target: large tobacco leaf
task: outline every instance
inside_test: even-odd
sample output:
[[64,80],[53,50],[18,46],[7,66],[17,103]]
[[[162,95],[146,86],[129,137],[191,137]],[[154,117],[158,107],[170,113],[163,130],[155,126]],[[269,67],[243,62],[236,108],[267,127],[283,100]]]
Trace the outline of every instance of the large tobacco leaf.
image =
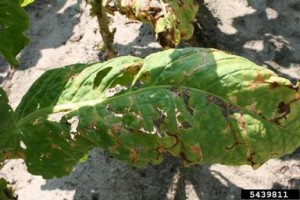
[[23,155],[29,171],[34,174],[38,174],[48,178],[55,176],[62,176],[70,172],[73,166],[90,150],[95,147],[102,147],[114,157],[135,166],[143,166],[149,162],[158,163],[162,160],[162,155],[167,152],[182,159],[186,165],[201,163],[219,163],[229,165],[249,164],[255,168],[271,158],[277,158],[296,149],[300,143],[299,133],[300,127],[299,119],[300,103],[299,85],[294,86],[286,79],[279,77],[271,71],[256,65],[246,59],[213,49],[187,48],[168,50],[150,55],[144,59],[128,56],[116,58],[104,63],[88,65],[74,65],[48,71],[35,82],[22,100],[15,113],[13,127],[9,131],[18,133]]
[[26,11],[22,8],[20,4],[24,6],[30,3],[32,1],[26,0],[21,1],[17,0],[1,0],[0,3],[0,52],[9,63],[17,66],[18,62],[15,57],[24,47],[28,45],[29,40],[27,36],[26,37],[24,32],[28,29],[29,23],[29,19]]

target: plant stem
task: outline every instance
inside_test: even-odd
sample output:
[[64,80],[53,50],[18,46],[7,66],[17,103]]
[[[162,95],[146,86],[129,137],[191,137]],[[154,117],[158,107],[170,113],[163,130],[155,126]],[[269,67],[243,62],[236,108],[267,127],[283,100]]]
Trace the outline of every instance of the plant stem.
[[107,60],[111,58],[115,57],[119,54],[118,53],[114,48],[113,45],[114,39],[115,29],[112,31],[110,31],[109,26],[109,19],[106,12],[105,11],[102,4],[102,0],[92,0],[91,3],[92,9],[93,15],[94,13],[97,17],[98,23],[100,29],[100,33],[102,37],[103,42],[105,47],[105,52],[104,59]]

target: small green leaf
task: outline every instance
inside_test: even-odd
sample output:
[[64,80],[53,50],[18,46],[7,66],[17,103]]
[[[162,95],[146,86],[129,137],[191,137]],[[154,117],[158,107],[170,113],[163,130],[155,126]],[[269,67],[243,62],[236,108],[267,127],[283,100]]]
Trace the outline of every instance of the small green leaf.
[[[28,45],[29,40],[27,36],[23,33],[28,29],[29,23],[28,16],[26,12],[19,4],[19,0],[1,0],[0,3],[0,52],[9,63],[17,66],[18,62],[15,57],[24,47]],[[25,5],[29,1],[24,1],[23,4]]]

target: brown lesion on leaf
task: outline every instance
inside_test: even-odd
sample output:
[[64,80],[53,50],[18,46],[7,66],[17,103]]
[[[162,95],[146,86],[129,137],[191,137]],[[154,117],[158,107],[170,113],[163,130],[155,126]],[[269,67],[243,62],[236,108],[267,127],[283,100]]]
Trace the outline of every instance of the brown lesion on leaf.
[[177,97],[179,93],[179,88],[175,86],[174,86],[170,88],[171,93],[172,91]]
[[170,149],[178,145],[180,142],[179,134],[177,132],[173,134],[169,132],[167,132],[167,135],[175,138],[175,142],[171,147],[167,148]]
[[56,144],[52,143],[51,143],[50,147],[51,145],[51,149],[63,150],[64,149]]
[[290,105],[291,102],[286,104],[286,103],[282,101],[278,104],[277,108],[277,112],[282,115],[271,120],[273,122],[279,125],[280,125],[280,120],[285,119],[287,119],[287,115],[291,112]]
[[212,95],[207,95],[207,97],[206,98],[209,103],[217,105],[221,110],[223,115],[225,118],[229,118],[232,114],[239,112],[240,110],[239,108],[229,103],[227,103],[220,99]]
[[156,149],[158,153],[157,154],[156,158],[154,159],[157,161],[161,159],[162,155],[163,151],[164,152],[162,148],[161,150],[158,146],[157,149]]
[[109,152],[114,153],[118,152],[118,150],[117,150],[122,144],[120,140],[121,139],[116,139],[115,141],[115,145],[114,145],[110,147],[109,148]]
[[131,164],[135,164],[138,157],[138,152],[133,148],[128,149],[130,150],[130,156],[129,154],[130,158]]
[[171,137],[174,137],[175,139],[175,143],[173,144],[169,147],[162,146],[162,145],[158,143],[156,148],[157,152],[159,152],[158,158],[159,156],[161,156],[159,155],[167,151],[170,152],[169,150],[173,148],[179,144],[180,143],[180,139],[178,135],[178,133],[175,133],[173,134],[169,132],[167,132],[167,135]]
[[271,90],[274,89],[278,88],[280,85],[276,82],[272,82],[269,87]]
[[279,103],[277,109],[278,113],[282,114],[282,113],[286,114],[290,113],[290,105],[289,104],[285,104],[283,101]]
[[209,103],[212,104],[216,105],[221,109],[223,116],[227,118],[228,116],[228,104],[224,102],[220,99],[216,97],[211,95],[207,95],[207,97],[206,98]]
[[70,74],[70,75],[66,77],[66,79],[71,81],[75,79],[78,75],[79,74]]
[[253,156],[254,157],[256,153],[251,151],[251,149],[248,153],[247,157],[247,161],[249,162],[251,166],[254,166],[258,164],[259,163],[254,162],[253,158],[254,160]]
[[[3,158],[2,160],[4,161],[5,160],[16,158],[20,158],[25,159],[25,155],[24,152],[18,151],[1,151]],[[0,163],[0,169],[1,167],[1,161]]]
[[[228,121],[230,129],[231,132],[234,138],[235,142],[230,146],[226,146],[225,148],[226,150],[230,150],[239,145],[244,144],[244,142],[239,141],[237,135],[234,130],[231,123],[229,122],[231,121]],[[246,130],[246,124],[244,120],[242,113],[241,115],[238,122],[242,129],[245,130]]]
[[246,130],[246,124],[243,115],[238,107],[232,104],[224,102],[224,101],[214,96],[208,94],[207,99],[208,102],[218,106],[221,110],[224,117],[228,124],[230,131],[232,134],[234,138],[234,142],[231,146],[227,146],[226,145],[225,150],[230,150],[237,146],[237,145],[244,144],[243,142],[239,141],[238,136],[231,123],[231,118],[233,118],[233,114],[237,113],[241,113],[241,115],[237,122],[243,130],[247,131]]
[[193,116],[194,112],[190,105],[189,106],[190,95],[189,91],[183,91],[181,95],[180,95],[183,99],[185,106],[190,115]]
[[143,82],[146,83],[148,82],[151,76],[150,77],[150,72],[148,71],[143,71],[140,75],[138,79]]
[[113,133],[120,133],[123,129],[124,131],[124,127],[122,122],[117,122],[119,123],[115,123],[111,124],[110,129],[110,131],[111,129]]
[[[230,150],[239,145],[244,144],[244,142],[239,141],[238,138],[237,134],[232,126],[231,122],[229,121],[231,120],[228,120],[227,121],[229,125],[230,130],[234,138],[234,142],[235,141],[231,146],[226,146],[225,148],[226,150]],[[241,115],[238,122],[242,128],[242,129],[246,130],[246,124],[243,117],[242,118],[242,113]],[[228,119],[229,119],[229,114],[230,116],[229,110],[227,111],[228,117]]]
[[156,157],[158,158],[159,157],[161,153],[165,152],[165,148],[159,144],[158,144],[156,149],[159,153],[160,154]]
[[291,112],[291,104],[296,102],[300,100],[300,94],[298,93],[297,92],[294,98],[294,99],[287,103],[286,103],[283,101],[279,102],[278,106],[277,107],[277,113],[282,115],[273,119],[271,119],[271,121],[279,125],[281,125],[280,122],[280,120],[285,119],[287,119],[288,114],[292,113]]
[[122,69],[120,73],[128,73],[132,75],[134,75],[138,73],[142,67],[143,66],[143,62],[139,61],[141,62],[137,62],[133,64],[130,64],[130,66],[123,69]]
[[269,89],[273,90],[279,87],[286,87],[290,89],[298,91],[299,89],[299,87],[292,84],[289,84],[283,85],[273,81],[271,82],[266,79],[269,79],[272,75],[273,74],[268,74],[268,77],[264,77],[264,75],[258,73],[254,80],[249,84],[249,88],[252,90],[253,90],[258,86],[262,84],[269,84]]
[[193,153],[197,154],[201,159],[202,161],[203,159],[203,154],[201,148],[199,144],[196,144],[190,147]]
[[186,109],[192,117],[194,114],[194,112],[193,108],[189,105],[190,96],[190,92],[189,90],[185,90],[181,92],[180,93],[179,88],[175,87],[171,87],[173,88],[170,88],[170,91],[174,93],[176,97],[178,97],[182,99]]
[[173,134],[169,132],[167,132],[167,135],[175,138],[175,143],[169,147],[165,147],[160,144],[157,144],[156,151],[157,149],[158,154],[157,159],[159,159],[159,157],[160,157],[162,153],[166,152],[170,152],[168,150],[172,149],[173,148],[179,144],[180,143],[180,139],[178,133],[175,133]]
[[110,112],[113,111],[110,105],[111,104],[107,104],[105,107],[106,110]]
[[[226,146],[225,148],[226,150],[230,150],[237,146],[237,145],[244,144],[244,143],[236,140],[231,146]],[[235,134],[234,135],[235,137]]]
[[280,84],[276,82],[271,82],[273,83],[268,83],[270,84],[269,88],[272,90],[273,89],[275,89],[279,87],[284,87],[288,88],[292,90],[296,90],[294,91],[298,92],[299,88],[296,84],[296,86],[292,84],[284,85],[280,85]]
[[279,153],[277,152],[271,152],[271,157],[274,158],[278,157],[279,155]]
[[264,76],[263,75],[258,73],[254,80],[249,84],[249,88],[252,90],[254,90],[257,86],[261,84],[266,83],[265,80]]
[[193,127],[192,126],[192,124],[187,121],[180,121],[179,118],[180,114],[181,116],[181,112],[177,110],[179,109],[177,108],[175,109],[176,117],[176,121],[178,129],[183,129],[181,128],[186,129]]
[[243,116],[243,113],[241,113],[238,123],[243,130],[246,131],[246,123]]

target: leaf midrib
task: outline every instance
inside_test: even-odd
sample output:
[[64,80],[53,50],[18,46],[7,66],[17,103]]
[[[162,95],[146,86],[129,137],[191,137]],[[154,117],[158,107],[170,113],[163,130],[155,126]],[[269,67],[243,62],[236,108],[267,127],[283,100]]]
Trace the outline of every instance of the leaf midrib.
[[[186,87],[187,86],[165,85],[160,85],[158,86],[153,86],[145,88],[143,88],[133,91],[129,91],[120,95],[116,95],[111,97],[106,98],[102,98],[94,100],[84,101],[85,102],[70,103],[52,106],[46,107],[37,111],[33,112],[20,120],[16,123],[16,127],[21,127],[26,124],[27,121],[30,121],[35,119],[39,116],[43,115],[52,114],[63,112],[70,112],[79,109],[80,107],[89,106],[94,106],[98,104],[102,104],[111,102],[120,98],[125,98],[128,96],[134,95],[140,93],[151,90],[164,89],[170,89],[175,87],[180,89],[192,91],[202,93],[206,95],[211,95],[218,98],[227,103],[235,106],[240,109],[240,110],[245,111],[256,118],[257,118],[261,121],[267,121],[271,123],[269,120],[263,118],[249,110],[229,101],[229,100],[212,93],[206,91],[201,89]],[[276,124],[272,125],[279,127],[278,128],[282,129],[284,128]]]

